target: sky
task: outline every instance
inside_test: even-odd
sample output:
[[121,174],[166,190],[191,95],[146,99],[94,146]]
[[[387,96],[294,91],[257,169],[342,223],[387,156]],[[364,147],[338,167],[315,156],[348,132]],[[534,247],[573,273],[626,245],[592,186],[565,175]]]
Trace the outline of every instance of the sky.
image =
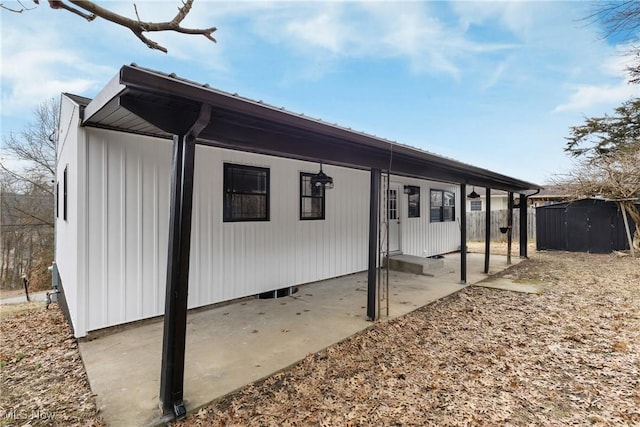
[[[572,167],[570,158],[562,151],[571,126],[581,125],[586,117],[606,115],[625,100],[640,95],[640,85],[628,85],[625,70],[631,59],[625,40],[606,39],[598,22],[585,18],[593,12],[594,3],[577,1],[508,1],[500,2],[392,1],[222,1],[196,0],[184,27],[217,27],[216,44],[201,36],[157,32],[148,36],[168,48],[168,55],[145,47],[129,30],[99,19],[90,23],[65,11],[49,9],[47,2],[20,14],[0,9],[1,132],[3,139],[33,121],[33,111],[44,99],[58,98],[63,91],[94,98],[123,65],[133,63],[179,76],[306,115],[408,145],[541,185]],[[180,1],[139,1],[135,2],[141,19],[167,21],[174,16]],[[133,1],[101,1],[101,5],[135,19]],[[19,8],[18,2],[2,1],[5,6]],[[22,0],[26,6],[33,6],[31,0]]]

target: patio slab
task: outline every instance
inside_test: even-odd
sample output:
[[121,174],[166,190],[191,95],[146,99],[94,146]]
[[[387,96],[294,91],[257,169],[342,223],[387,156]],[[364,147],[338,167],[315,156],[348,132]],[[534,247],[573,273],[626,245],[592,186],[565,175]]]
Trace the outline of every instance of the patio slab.
[[[191,411],[241,387],[277,372],[330,345],[340,341],[372,325],[365,317],[367,276],[364,272],[302,286],[291,296],[275,299],[248,299],[208,309],[189,312],[187,322],[184,396],[187,410]],[[151,425],[160,423],[159,392],[163,324],[160,320],[80,343],[80,350],[88,375],[92,391],[96,393],[101,415],[109,426]],[[386,316],[386,300],[381,303],[381,317],[383,321],[403,315],[464,288],[459,282],[459,253],[445,256],[443,270],[435,277],[390,271],[389,276],[389,316]],[[476,283],[488,277],[482,271],[484,257],[480,254],[468,254],[468,284]],[[490,274],[506,269],[506,257],[491,255]]]

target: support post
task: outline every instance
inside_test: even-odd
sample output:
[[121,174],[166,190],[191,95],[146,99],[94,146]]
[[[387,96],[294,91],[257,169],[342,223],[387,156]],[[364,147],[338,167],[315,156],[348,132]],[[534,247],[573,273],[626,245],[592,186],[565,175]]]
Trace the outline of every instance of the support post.
[[195,149],[196,137],[210,121],[210,106],[202,105],[199,118],[185,135],[175,135],[173,139],[173,151],[170,208],[168,254],[161,372],[160,391],[160,398],[163,414],[172,413],[177,420],[187,415],[183,400],[187,307],[191,231]]
[[160,397],[163,413],[173,413],[177,419],[186,414],[183,401],[184,355],[185,351],[188,281],[192,208],[193,174],[195,139],[187,136],[174,136],[174,148],[172,164],[172,174],[169,231],[167,278],[161,376]]
[[507,264],[510,265],[511,263],[512,235],[513,219],[513,204],[514,206],[513,192],[508,192],[508,199],[507,222]]
[[486,187],[485,220],[485,250],[484,269],[484,273],[489,274],[490,254],[491,227],[491,189]]
[[527,195],[520,193],[519,214],[519,245],[520,249],[519,252],[520,258],[527,258],[528,244],[527,213],[528,215],[527,202]]
[[369,320],[374,321],[377,317],[377,311],[376,307],[377,301],[377,288],[376,284],[378,253],[378,217],[380,212],[379,201],[381,178],[381,169],[371,169],[370,200],[369,231],[368,275],[367,298],[367,316]]
[[461,275],[460,284],[466,284],[467,280],[467,236],[466,205],[466,184],[462,183],[464,184],[460,184],[460,190],[461,198],[460,205],[461,209],[460,216],[460,247],[461,269]]

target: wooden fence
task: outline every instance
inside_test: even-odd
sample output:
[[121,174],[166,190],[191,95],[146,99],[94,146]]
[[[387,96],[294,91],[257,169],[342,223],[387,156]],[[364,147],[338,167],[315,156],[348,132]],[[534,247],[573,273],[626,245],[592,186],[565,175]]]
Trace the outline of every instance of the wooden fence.
[[[483,241],[485,238],[485,212],[467,212],[467,241]],[[500,233],[500,227],[507,227],[507,216],[508,210],[498,210],[490,212],[491,230],[491,240],[500,241],[506,241],[506,234]],[[535,223],[536,225],[535,209],[527,209],[527,227],[528,241],[535,241],[536,232]],[[512,236],[513,240],[519,240],[519,218],[520,214],[518,209],[514,209],[513,220],[513,229]]]

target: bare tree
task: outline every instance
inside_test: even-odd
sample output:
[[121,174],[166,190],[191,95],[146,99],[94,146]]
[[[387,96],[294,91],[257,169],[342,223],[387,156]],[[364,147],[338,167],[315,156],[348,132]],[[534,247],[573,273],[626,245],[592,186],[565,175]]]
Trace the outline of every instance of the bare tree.
[[[136,17],[135,19],[116,13],[109,9],[99,6],[96,2],[83,0],[47,0],[52,9],[65,10],[91,22],[96,18],[101,18],[129,29],[145,44],[150,48],[167,53],[167,49],[147,37],[145,33],[153,32],[172,31],[184,34],[201,35],[214,42],[216,41],[212,34],[216,31],[217,27],[201,28],[186,28],[182,26],[182,22],[191,10],[194,0],[183,0],[175,16],[169,21],[160,22],[146,21],[141,20],[136,5],[132,4]],[[0,2],[0,7],[12,12],[19,13],[31,10],[19,1],[20,8],[10,8]],[[32,0],[37,6],[40,0]]]
[[584,197],[602,197],[616,201],[623,214],[631,216],[635,224],[635,230],[628,234],[632,251],[640,251],[640,212],[638,208],[640,197],[640,99],[631,99],[615,110],[615,114],[603,117],[586,118],[584,125],[572,127],[565,150],[576,158],[577,164],[568,174],[554,177],[553,183],[564,187],[572,193],[573,198],[578,199]]
[[47,268],[53,259],[54,211],[54,189],[57,130],[59,117],[59,104],[52,99],[40,104],[34,111],[34,121],[26,125],[24,130],[17,134],[10,134],[3,139],[2,159],[0,159],[1,231],[2,250],[0,254],[0,287],[14,287],[20,284],[21,275],[28,275],[34,287],[43,286],[48,282]]
[[623,1],[603,1],[595,3],[595,9],[593,13],[585,18],[589,21],[601,23],[604,27],[605,37],[615,36],[624,41],[635,43],[632,47],[629,53],[635,57],[634,64],[628,67],[631,83],[640,84],[640,46],[638,43],[638,34],[640,34],[640,3],[636,0],[627,0]]

